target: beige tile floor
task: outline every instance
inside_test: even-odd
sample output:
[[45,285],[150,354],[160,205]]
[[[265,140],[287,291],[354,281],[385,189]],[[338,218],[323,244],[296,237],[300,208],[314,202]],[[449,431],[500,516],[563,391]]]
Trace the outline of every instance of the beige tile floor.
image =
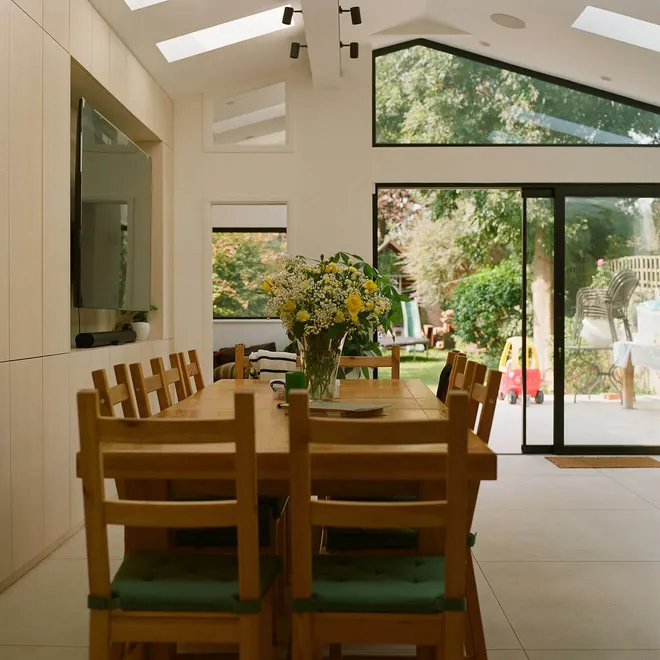
[[[501,456],[499,480],[483,488],[475,525],[478,537],[475,553],[479,568],[477,574],[490,660],[660,660],[660,470],[560,470],[540,456]],[[86,576],[84,535],[78,534],[0,597],[0,660],[83,660],[87,657]],[[113,566],[117,567],[122,554],[121,529],[112,528],[110,536]]]

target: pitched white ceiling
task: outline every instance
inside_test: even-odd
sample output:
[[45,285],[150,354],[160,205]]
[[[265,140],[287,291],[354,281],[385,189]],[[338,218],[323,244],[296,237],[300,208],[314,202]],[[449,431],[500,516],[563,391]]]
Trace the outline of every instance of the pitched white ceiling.
[[[655,73],[660,65],[660,54],[573,29],[571,25],[588,4],[660,24],[660,2],[656,0],[346,0],[342,6],[360,5],[364,24],[352,27],[348,14],[341,17],[342,38],[344,42],[357,41],[379,47],[421,36],[508,62],[660,105],[660,84]],[[91,0],[95,7],[168,93],[174,97],[192,92],[249,87],[249,80],[265,84],[286,73],[290,67],[309,67],[308,53],[303,50],[298,61],[289,59],[289,46],[292,41],[306,42],[303,16],[295,14],[295,27],[178,62],[168,64],[156,46],[157,42],[283,5],[284,0],[171,0],[137,11],[130,11],[124,0]],[[511,14],[527,22],[524,30],[507,29],[493,23],[489,17],[495,13]],[[332,69],[317,59],[313,64],[325,75]],[[345,52],[342,56],[345,71],[352,65]],[[336,54],[324,54],[320,55],[336,61]],[[336,0],[314,0],[322,5]],[[300,0],[290,3],[299,9]],[[602,80],[603,76],[612,78],[611,82]],[[369,57],[364,49],[360,57]]]

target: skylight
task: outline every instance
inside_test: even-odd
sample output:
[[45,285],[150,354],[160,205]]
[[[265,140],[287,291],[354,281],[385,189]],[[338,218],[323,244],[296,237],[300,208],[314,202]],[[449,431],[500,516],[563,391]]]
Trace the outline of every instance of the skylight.
[[292,27],[282,23],[283,10],[286,4],[277,8],[187,34],[158,43],[157,45],[168,62],[173,62],[231,45],[254,38]]
[[168,0],[124,0],[130,9],[133,11],[141,9],[154,5],[162,3]]
[[614,12],[588,5],[571,27],[615,40],[658,52],[660,52],[660,25]]

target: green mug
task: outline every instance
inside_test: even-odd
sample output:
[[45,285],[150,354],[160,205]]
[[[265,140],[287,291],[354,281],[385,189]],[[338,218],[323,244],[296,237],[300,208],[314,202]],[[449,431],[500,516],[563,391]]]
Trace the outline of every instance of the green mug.
[[305,374],[301,371],[297,371],[295,372],[287,372],[285,376],[285,399],[288,404],[290,390],[302,389],[306,389],[306,381]]

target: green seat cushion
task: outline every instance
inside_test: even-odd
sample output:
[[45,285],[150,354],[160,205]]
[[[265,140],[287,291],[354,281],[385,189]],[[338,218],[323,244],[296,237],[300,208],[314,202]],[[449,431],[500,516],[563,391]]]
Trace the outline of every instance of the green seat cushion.
[[321,555],[313,557],[312,599],[295,599],[292,604],[294,612],[418,613],[431,614],[446,611],[465,611],[465,600],[445,600],[445,561],[443,557],[423,557],[413,556],[391,557],[353,557]]
[[[240,601],[238,595],[238,561],[236,556],[147,553],[129,553],[125,557],[112,583],[113,606],[123,610],[157,611],[226,612],[239,614],[260,612],[261,601]],[[281,560],[275,556],[260,556],[261,598],[265,595],[272,585],[281,569]]]

